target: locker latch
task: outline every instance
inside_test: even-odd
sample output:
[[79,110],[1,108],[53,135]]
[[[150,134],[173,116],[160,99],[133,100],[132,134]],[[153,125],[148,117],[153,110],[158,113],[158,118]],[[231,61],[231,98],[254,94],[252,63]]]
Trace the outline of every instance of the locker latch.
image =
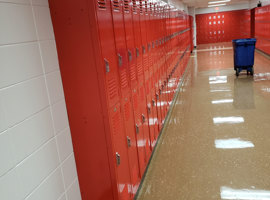
[[105,59],[104,58],[105,66],[106,73],[110,72],[109,62]]
[[139,127],[136,123],[135,130],[136,128],[136,133],[139,134]]
[[145,117],[143,113],[142,116],[142,123],[145,123]]
[[151,107],[150,106],[146,107],[148,108],[148,112],[150,115],[151,111]]
[[132,53],[129,49],[128,51],[128,55],[129,61],[132,61]]
[[155,46],[154,42],[152,42],[152,48],[156,47]]
[[143,54],[147,53],[145,52],[145,48],[146,47],[142,46]]
[[117,151],[116,153],[116,162],[118,167],[121,163],[121,160],[120,155]]
[[139,50],[140,49],[136,48],[136,56],[139,57]]
[[151,47],[150,43],[149,45],[148,43],[148,51],[150,51]]
[[159,96],[160,95],[156,94],[156,99],[159,100]]
[[123,66],[122,65],[122,57],[119,53],[118,55],[118,59],[119,67]]
[[127,143],[128,147],[131,147],[131,141],[130,137],[127,136]]
[[152,100],[152,106],[155,106],[155,100]]

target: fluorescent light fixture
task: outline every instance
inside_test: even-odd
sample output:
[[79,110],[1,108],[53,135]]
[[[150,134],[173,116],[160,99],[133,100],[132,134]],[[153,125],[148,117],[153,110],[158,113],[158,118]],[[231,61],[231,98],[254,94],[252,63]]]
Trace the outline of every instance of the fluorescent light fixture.
[[231,103],[235,100],[231,99],[222,99],[220,100],[214,100],[213,99],[212,104],[220,104],[227,103]]
[[244,141],[239,138],[234,138],[230,139],[221,139],[215,140],[215,147],[219,149],[236,149],[249,148],[253,148],[254,146],[254,144],[252,142],[248,141]]
[[262,190],[246,189],[233,189],[228,187],[224,187],[224,186],[220,188],[220,191],[221,199],[225,200],[236,200],[234,199],[241,200],[270,200],[270,191],[266,190]]
[[223,124],[221,123],[231,124],[242,123],[244,122],[244,118],[242,117],[217,117],[213,118],[214,125],[215,124]]
[[212,5],[208,5],[208,7],[214,7],[225,6],[227,4],[223,3],[225,4],[218,4]]
[[211,1],[207,3],[209,4],[216,4],[229,2],[232,0],[221,0],[219,1]]

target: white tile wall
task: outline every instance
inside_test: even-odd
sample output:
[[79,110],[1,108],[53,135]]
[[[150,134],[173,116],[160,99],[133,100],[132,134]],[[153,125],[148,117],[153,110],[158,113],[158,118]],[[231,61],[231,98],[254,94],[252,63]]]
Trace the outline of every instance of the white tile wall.
[[48,0],[0,0],[0,121],[0,200],[79,200],[81,199],[73,150],[63,90],[54,38],[53,29],[48,6]]
[[81,199],[80,194],[79,185],[78,180],[75,180],[69,189],[68,188],[67,195],[67,199],[70,200],[77,200]]

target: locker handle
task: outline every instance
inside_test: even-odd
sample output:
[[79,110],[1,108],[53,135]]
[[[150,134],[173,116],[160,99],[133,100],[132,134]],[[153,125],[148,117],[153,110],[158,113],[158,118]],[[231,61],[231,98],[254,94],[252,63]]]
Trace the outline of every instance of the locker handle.
[[151,108],[152,107],[148,106],[148,111],[149,115],[151,112]]
[[148,51],[150,51],[151,47],[150,43],[149,45],[148,43]]
[[118,167],[121,163],[121,158],[119,153],[117,151],[116,154],[116,163]]
[[140,49],[136,48],[136,56],[139,57],[139,50]]
[[119,53],[118,55],[118,59],[119,67],[123,66],[122,65],[122,57]]
[[143,113],[142,116],[142,123],[145,123],[145,117]]
[[130,137],[127,136],[127,144],[130,149],[131,146],[131,141]]
[[147,53],[145,52],[145,48],[146,47],[142,46],[143,54]]
[[129,49],[128,51],[128,55],[129,61],[132,61],[132,53]]
[[139,127],[136,123],[135,127],[137,135],[138,133],[139,135]]
[[155,45],[153,41],[152,44],[152,48],[155,48]]
[[156,99],[159,100],[159,96],[160,95],[156,94]]
[[152,106],[155,106],[155,100],[152,100]]
[[107,73],[111,72],[110,71],[110,68],[108,60],[104,59],[105,65],[106,74]]

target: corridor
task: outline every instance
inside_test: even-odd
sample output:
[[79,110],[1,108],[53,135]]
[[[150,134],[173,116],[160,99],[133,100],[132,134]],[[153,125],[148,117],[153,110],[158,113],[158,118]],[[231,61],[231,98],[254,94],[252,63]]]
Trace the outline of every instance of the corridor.
[[270,199],[269,167],[270,163],[270,139],[269,134],[270,122],[270,74],[269,70],[270,60],[259,53],[255,52],[255,77],[247,76],[245,71],[237,79],[233,67],[233,51],[230,43],[218,43],[198,46],[197,50],[192,55],[185,77],[170,118],[161,136],[137,198],[137,200],[217,200],[221,199],[262,200]]

